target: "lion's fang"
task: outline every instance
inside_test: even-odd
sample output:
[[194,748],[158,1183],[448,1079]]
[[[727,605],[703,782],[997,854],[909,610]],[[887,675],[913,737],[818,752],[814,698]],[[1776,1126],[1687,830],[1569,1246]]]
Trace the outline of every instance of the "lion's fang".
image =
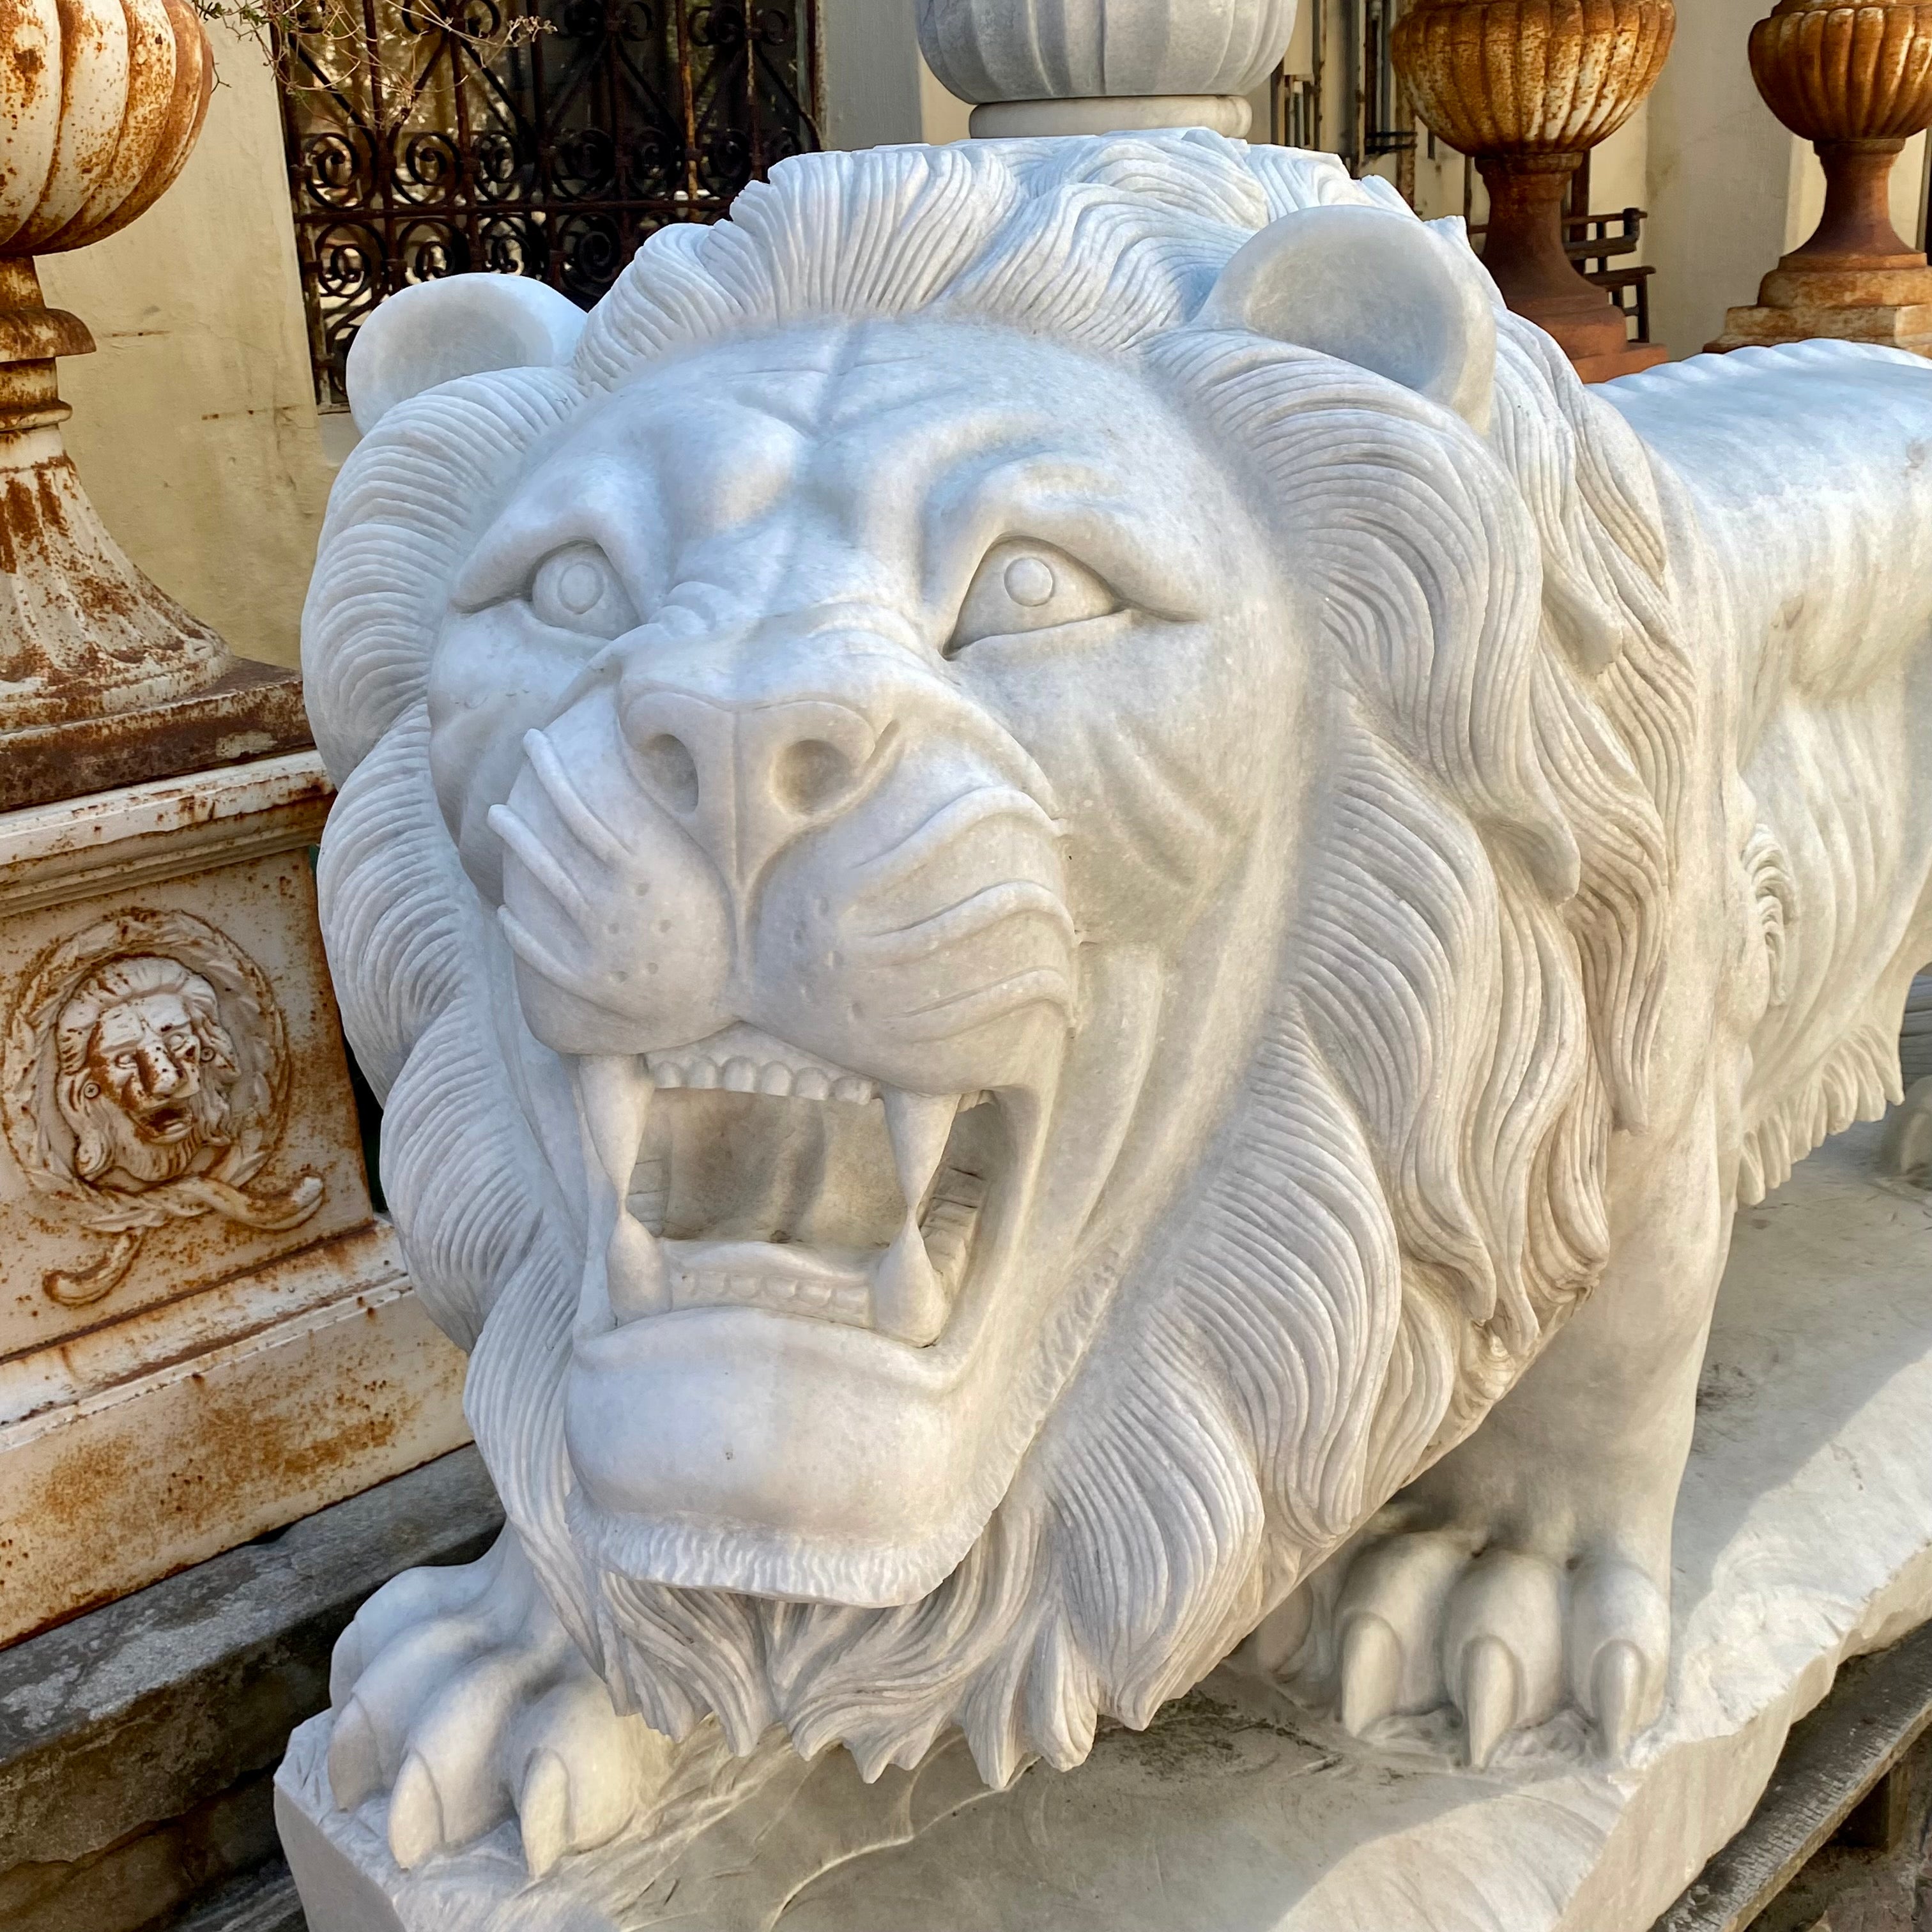
[[620,1209],[606,1250],[607,1292],[613,1316],[620,1324],[645,1316],[669,1311],[672,1302],[660,1242],[625,1206]]
[[605,1290],[611,1315],[620,1323],[666,1310],[670,1305],[666,1273],[658,1240],[632,1213],[626,1196],[643,1139],[654,1088],[643,1060],[628,1055],[593,1055],[578,1063],[578,1090],[587,1146],[608,1187],[611,1224],[604,1250]]
[[946,1291],[928,1257],[918,1227],[910,1216],[876,1268],[872,1278],[873,1324],[877,1330],[915,1346],[925,1346],[936,1340],[944,1326],[947,1312]]
[[960,1106],[961,1095],[926,1096],[886,1088],[881,1094],[885,1118],[903,1198],[909,1219],[916,1222],[939,1164]]
[[904,1221],[872,1277],[874,1326],[916,1346],[935,1340],[944,1325],[947,1310],[946,1288],[928,1252],[920,1224],[922,1206],[942,1156],[960,1106],[961,1095],[926,1096],[888,1088],[882,1094],[886,1122],[906,1212]]

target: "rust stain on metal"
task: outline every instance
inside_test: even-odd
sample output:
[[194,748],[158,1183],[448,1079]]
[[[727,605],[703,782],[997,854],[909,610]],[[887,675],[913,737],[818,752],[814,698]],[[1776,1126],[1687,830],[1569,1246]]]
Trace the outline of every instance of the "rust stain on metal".
[[1585,153],[1623,126],[1656,82],[1675,34],[1673,0],[1418,0],[1391,34],[1390,53],[1419,115],[1435,134],[1459,152],[1474,157],[1490,191],[1492,207],[1484,260],[1510,307],[1553,335],[1586,380],[1600,380],[1665,359],[1661,351],[1629,344],[1624,314],[1580,274],[1564,248],[1561,208],[1568,183]]
[[299,674],[291,669],[236,659],[228,674],[200,691],[136,710],[16,731],[0,741],[0,812],[31,802],[44,802],[308,748],[313,742],[302,702]]
[[192,1370],[138,1403],[106,1406],[28,1446],[13,1466],[12,1506],[0,1528],[0,1645],[61,1622],[100,1603],[445,1453],[467,1438],[460,1413],[462,1356],[434,1332],[411,1293],[364,1290],[338,1304],[322,1328],[221,1366]]
[[[1815,144],[1826,178],[1826,202],[1816,232],[1780,268],[1824,274],[1923,268],[1925,260],[1898,235],[1889,212],[1889,176],[1906,141],[1932,123],[1932,0],[1784,0],[1754,28],[1749,44],[1752,74],[1764,100],[1786,127]],[[1845,284],[1812,285],[1801,293],[1809,306],[1858,305],[1860,289]],[[1925,290],[1865,290],[1865,303],[1923,303]],[[1760,299],[1778,306],[1778,290],[1770,290]]]

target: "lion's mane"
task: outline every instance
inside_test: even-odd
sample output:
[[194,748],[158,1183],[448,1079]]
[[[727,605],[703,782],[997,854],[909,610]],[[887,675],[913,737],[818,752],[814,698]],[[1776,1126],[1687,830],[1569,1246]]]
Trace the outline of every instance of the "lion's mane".
[[[1222,265],[1253,231],[1306,205],[1393,199],[1322,158],[1186,134],[824,154],[783,164],[720,224],[660,230],[590,317],[573,369],[512,371],[456,381],[394,410],[351,457],[334,494],[304,621],[304,670],[318,741],[341,786],[320,865],[324,924],[349,1035],[386,1104],[382,1175],[424,1304],[472,1354],[467,1408],[509,1516],[556,1604],[621,1703],[679,1736],[710,1712],[740,1751],[781,1723],[805,1752],[842,1739],[869,1777],[960,1724],[988,1779],[1006,1780],[1031,1754],[1077,1762],[1103,1713],[1138,1725],[1204,1672],[1399,1486],[1481,1418],[1602,1269],[1609,1136],[1642,1122],[1692,680],[1672,620],[1672,563],[1686,526],[1634,435],[1538,332],[1500,314],[1496,412],[1486,447],[1456,417],[1385,380],[1306,350],[1190,326]],[[1247,473],[1321,629],[1300,639],[1330,700],[1310,812],[1276,992],[1234,1102],[1175,1208],[1120,1282],[1087,1352],[977,1545],[938,1590],[905,1608],[862,1611],[663,1587],[596,1570],[570,1541],[561,1396],[580,1261],[566,1206],[530,1127],[533,1048],[518,1020],[506,947],[460,867],[430,787],[423,688],[452,574],[537,446],[640,369],[723,337],[806,318],[918,311],[1006,322],[1139,364]]]

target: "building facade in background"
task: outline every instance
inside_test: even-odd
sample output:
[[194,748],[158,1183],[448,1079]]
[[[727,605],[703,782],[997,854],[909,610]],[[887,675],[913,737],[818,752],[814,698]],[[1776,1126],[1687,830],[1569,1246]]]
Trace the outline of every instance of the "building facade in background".
[[410,283],[464,270],[492,270],[538,277],[586,307],[600,298],[650,232],[668,223],[714,217],[779,158],[820,146],[816,0],[551,0],[506,20],[491,0],[424,7],[410,0],[350,0],[352,32],[328,11],[282,38],[282,101],[296,244],[318,401],[325,409],[346,407],[343,360],[359,322],[385,296]]
[[[963,138],[968,112],[922,67],[909,0],[539,1],[548,31],[519,40],[495,0],[464,0],[455,33],[407,0],[318,0],[359,29],[293,43],[297,88],[279,86],[260,46],[215,29],[222,78],[199,146],[177,186],[146,219],[97,246],[42,265],[48,300],[88,316],[102,352],[63,367],[72,452],[98,506],[138,565],[248,656],[290,662],[328,484],[354,436],[340,393],[340,361],[359,319],[393,286],[457,268],[515,268],[592,301],[653,227],[719,213],[740,185],[796,149]],[[1815,158],[1774,121],[1750,82],[1745,44],[1769,0],[1702,0],[1681,10],[1676,43],[1655,94],[1628,125],[1593,153],[1586,212],[1644,209],[1642,247],[1618,260],[1651,268],[1649,335],[1683,354],[1702,345],[1778,256],[1814,226],[1822,194]],[[1398,184],[1426,216],[1486,214],[1479,179],[1409,114],[1385,51],[1400,0],[1305,0],[1292,46],[1274,85],[1256,99],[1253,137],[1322,147]],[[1894,216],[1903,234],[1923,234],[1923,138],[1894,172]]]

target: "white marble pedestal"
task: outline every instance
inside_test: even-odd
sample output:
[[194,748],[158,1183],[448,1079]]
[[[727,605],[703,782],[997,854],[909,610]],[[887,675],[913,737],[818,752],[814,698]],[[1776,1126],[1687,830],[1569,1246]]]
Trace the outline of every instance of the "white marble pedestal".
[[1861,1128],[1828,1145],[1740,1224],[1704,1375],[1696,1442],[1677,1514],[1676,1671],[1670,1715],[1614,1775],[1591,1762],[1568,1719],[1505,1745],[1488,1774],[1457,1770],[1427,1726],[1394,1720],[1369,1749],[1226,1667],[1142,1733],[1105,1732],[1087,1765],[1064,1776],[1036,1766],[1007,1794],[985,1795],[956,1740],[911,1774],[890,1771],[868,1790],[842,1751],[803,1766],[776,1742],[742,1766],[701,1738],[685,1754],[668,1839],[625,1840],[562,1863],[542,1885],[526,1883],[513,1827],[405,1876],[386,1852],[380,1798],[344,1816],[326,1798],[326,1716],[298,1730],[278,1781],[278,1816],[315,1932],[628,1932],[674,1925],[690,1932],[1643,1932],[1754,1810],[1792,1724],[1823,1697],[1842,1661],[1888,1643],[1932,1613],[1932,1198],[1875,1179],[1876,1129]]

